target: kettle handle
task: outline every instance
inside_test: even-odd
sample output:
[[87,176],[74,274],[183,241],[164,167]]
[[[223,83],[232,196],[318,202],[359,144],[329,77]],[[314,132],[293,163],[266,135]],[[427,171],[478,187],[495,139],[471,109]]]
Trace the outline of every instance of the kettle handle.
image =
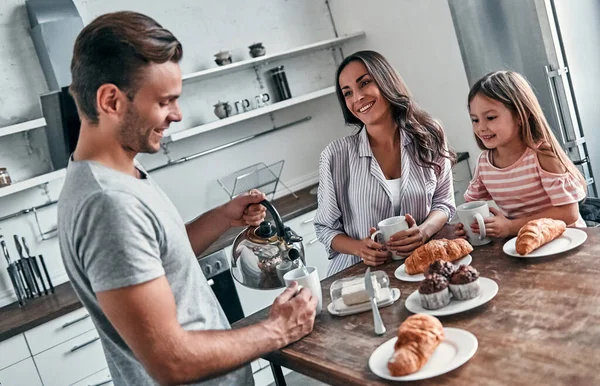
[[264,200],[259,203],[259,204],[264,206],[268,209],[272,216],[276,224],[277,232],[278,236],[284,239],[286,235],[285,232],[283,221],[277,210],[275,208],[268,200]]

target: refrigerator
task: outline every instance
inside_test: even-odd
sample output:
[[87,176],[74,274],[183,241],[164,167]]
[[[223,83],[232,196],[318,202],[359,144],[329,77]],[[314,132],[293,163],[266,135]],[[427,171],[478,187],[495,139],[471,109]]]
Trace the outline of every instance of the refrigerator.
[[503,69],[516,71],[524,75],[531,83],[554,133],[569,157],[582,172],[588,183],[588,196],[598,197],[597,186],[593,176],[600,177],[600,0],[448,0],[468,79],[470,85],[489,72]]

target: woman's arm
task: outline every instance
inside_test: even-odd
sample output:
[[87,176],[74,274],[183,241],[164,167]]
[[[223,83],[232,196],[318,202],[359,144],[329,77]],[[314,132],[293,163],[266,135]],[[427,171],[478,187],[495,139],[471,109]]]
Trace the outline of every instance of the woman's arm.
[[[328,146],[321,155],[319,170],[318,207],[315,219],[315,230],[319,241],[325,245],[329,255],[330,260],[342,253],[362,257],[366,264],[377,265],[381,264],[389,257],[389,252],[380,250],[386,247],[368,238],[361,240],[357,240],[350,237],[346,234],[343,226],[342,215],[338,202],[336,193],[340,188],[335,183],[333,167],[333,161],[334,154]],[[376,230],[372,229],[370,235]]]

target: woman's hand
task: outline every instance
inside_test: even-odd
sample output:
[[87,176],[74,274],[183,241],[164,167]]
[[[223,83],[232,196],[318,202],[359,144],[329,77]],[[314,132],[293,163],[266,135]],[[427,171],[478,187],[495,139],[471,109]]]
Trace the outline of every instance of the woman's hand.
[[386,262],[390,257],[390,253],[387,249],[385,245],[376,242],[371,239],[371,235],[376,232],[376,228],[370,228],[369,234],[370,236],[362,240],[359,240],[360,244],[358,250],[355,254],[361,258],[366,265],[375,266],[380,265]]
[[[512,221],[507,218],[503,215],[496,209],[490,206],[489,210],[495,216],[491,217],[488,217],[484,219],[486,234],[487,237],[505,238],[512,235],[512,229],[513,225]],[[471,228],[474,232],[479,234],[480,230],[478,225],[476,221],[471,225]]]
[[397,255],[407,257],[417,248],[425,243],[426,237],[421,230],[416,224],[416,222],[410,214],[405,215],[409,229],[398,232],[391,236],[387,244],[388,248]]
[[464,231],[464,226],[463,224],[459,222],[454,225],[455,235],[458,239],[459,238],[467,239],[467,235],[465,229]]

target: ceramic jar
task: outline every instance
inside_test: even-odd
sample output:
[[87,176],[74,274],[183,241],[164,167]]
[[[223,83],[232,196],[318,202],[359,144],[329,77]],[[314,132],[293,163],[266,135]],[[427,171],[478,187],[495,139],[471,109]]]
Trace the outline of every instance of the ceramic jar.
[[220,119],[222,119],[231,116],[232,110],[232,106],[229,105],[228,102],[219,102],[213,106],[215,107],[214,111],[215,115]]

